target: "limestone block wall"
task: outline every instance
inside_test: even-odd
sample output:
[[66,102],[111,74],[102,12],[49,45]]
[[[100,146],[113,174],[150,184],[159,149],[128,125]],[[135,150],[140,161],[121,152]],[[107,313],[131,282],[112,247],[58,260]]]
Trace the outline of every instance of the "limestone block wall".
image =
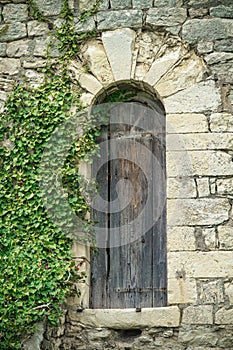
[[[94,349],[135,349],[216,350],[233,348],[233,225],[232,218],[233,180],[233,8],[231,0],[103,0],[97,13],[83,23],[78,22],[79,11],[92,6],[95,1],[71,0],[70,4],[75,14],[74,26],[77,32],[98,29],[99,35],[83,46],[77,60],[70,62],[70,75],[85,89],[81,99],[86,106],[91,105],[95,98],[109,87],[121,81],[141,84],[142,89],[150,88],[161,100],[166,110],[167,126],[167,200],[168,304],[166,308],[145,309],[138,313],[133,310],[87,310],[76,312],[80,299],[69,300],[65,316],[59,329],[47,329],[40,349]],[[35,0],[47,20],[43,23],[30,18],[26,0],[0,0],[0,103],[2,107],[15,82],[25,81],[36,87],[44,78],[40,69],[46,64],[46,50],[50,32],[61,24],[60,11],[63,0]],[[51,54],[55,61],[59,55],[55,45]],[[88,73],[84,68],[87,64],[91,68]]]

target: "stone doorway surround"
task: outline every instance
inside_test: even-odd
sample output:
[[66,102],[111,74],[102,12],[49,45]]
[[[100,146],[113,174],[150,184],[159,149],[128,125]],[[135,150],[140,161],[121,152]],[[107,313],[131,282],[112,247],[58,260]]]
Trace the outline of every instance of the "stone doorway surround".
[[[233,278],[232,251],[216,251],[216,226],[222,228],[223,236],[226,229],[224,225],[229,219],[230,205],[228,199],[215,195],[216,179],[211,182],[211,179],[217,176],[230,176],[233,172],[232,156],[226,152],[220,152],[219,130],[221,115],[219,111],[221,100],[220,90],[213,79],[208,77],[208,71],[203,60],[185,45],[179,38],[163,32],[154,32],[150,30],[135,30],[126,28],[103,32],[99,37],[89,40],[82,48],[78,59],[70,63],[69,68],[72,77],[85,91],[80,99],[86,107],[93,105],[97,98],[110,88],[124,82],[128,84],[140,84],[142,90],[150,90],[160,99],[165,108],[167,120],[167,221],[168,225],[167,236],[168,266],[168,304],[166,308],[145,309],[137,316],[134,310],[89,310],[89,284],[78,286],[82,292],[81,297],[68,299],[69,319],[90,327],[128,328],[129,323],[137,328],[144,327],[177,327],[180,323],[181,313],[178,304],[189,306],[184,310],[182,322],[190,324],[214,324],[213,305],[198,305],[198,287],[202,281],[210,282],[217,278]],[[83,261],[83,271],[90,272],[90,256],[88,247],[74,244],[74,258]],[[231,134],[225,133],[221,141],[227,150],[232,144]],[[222,324],[222,308],[215,314],[215,323]],[[199,246],[204,239],[202,235],[208,235],[206,251],[201,250]],[[82,172],[88,177],[89,169],[83,164]],[[85,310],[77,315],[77,307],[81,304]],[[198,233],[201,226],[202,233],[198,239]],[[229,311],[233,318],[233,310]]]

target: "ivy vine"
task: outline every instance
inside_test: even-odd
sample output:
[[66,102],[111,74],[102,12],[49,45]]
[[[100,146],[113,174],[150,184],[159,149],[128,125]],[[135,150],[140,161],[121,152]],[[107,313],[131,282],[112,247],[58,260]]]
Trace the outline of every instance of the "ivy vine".
[[[0,291],[0,350],[15,350],[20,349],[23,340],[33,332],[35,323],[46,318],[51,324],[56,325],[62,312],[62,306],[65,299],[71,292],[75,282],[84,280],[85,276],[79,271],[72,258],[71,250],[73,237],[66,234],[63,229],[64,224],[72,230],[73,222],[61,212],[56,212],[59,222],[54,222],[49,215],[44,205],[40,186],[41,178],[40,167],[45,147],[51,135],[58,125],[70,119],[74,109],[76,113],[83,111],[83,107],[80,101],[81,88],[73,83],[67,72],[67,61],[78,53],[80,44],[95,33],[78,34],[74,32],[72,12],[69,8],[68,1],[65,0],[61,12],[64,23],[54,34],[60,41],[59,47],[61,54],[58,64],[51,65],[48,59],[48,65],[45,69],[45,81],[37,88],[33,89],[26,86],[16,86],[13,92],[9,97],[5,104],[4,110],[0,117],[1,121],[0,130],[0,164],[1,168],[0,179],[0,283],[2,287]],[[63,167],[61,176],[65,197],[68,201],[72,212],[79,217],[84,225],[83,230],[88,232],[90,238],[93,233],[93,224],[88,217],[89,207],[85,193],[87,189],[85,182],[79,175],[78,166],[81,160],[89,160],[97,151],[96,138],[100,132],[93,118],[85,118],[82,122],[83,134],[72,146]],[[39,20],[45,19],[33,0],[27,0],[31,15]],[[52,181],[49,191],[53,206],[58,207],[63,198],[56,196]],[[80,16],[81,22],[98,9],[99,0],[89,14],[86,12]],[[49,161],[56,162],[51,149]],[[49,174],[48,183],[53,178],[54,174]]]

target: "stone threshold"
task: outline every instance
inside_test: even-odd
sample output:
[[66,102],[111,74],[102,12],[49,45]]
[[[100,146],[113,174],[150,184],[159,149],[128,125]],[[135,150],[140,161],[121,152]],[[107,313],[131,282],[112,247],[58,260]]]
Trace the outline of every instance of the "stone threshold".
[[97,327],[117,329],[131,329],[155,327],[178,327],[180,323],[180,309],[176,306],[168,306],[170,307],[142,308],[141,310],[135,309],[86,309],[81,312],[73,311],[69,311],[69,315],[70,321],[78,322],[84,326],[89,327]]

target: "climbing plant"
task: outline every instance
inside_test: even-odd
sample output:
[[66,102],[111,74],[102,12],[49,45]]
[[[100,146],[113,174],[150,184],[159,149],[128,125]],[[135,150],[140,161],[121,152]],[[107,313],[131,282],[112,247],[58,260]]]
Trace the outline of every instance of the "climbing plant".
[[[41,162],[44,156],[44,150],[53,132],[60,124],[70,120],[74,111],[76,115],[84,109],[80,101],[81,88],[73,83],[67,71],[68,59],[78,54],[80,43],[94,33],[79,35],[74,33],[72,12],[69,8],[67,0],[65,0],[62,9],[61,15],[65,21],[62,27],[54,32],[54,36],[60,40],[60,47],[61,56],[57,64],[51,64],[50,59],[44,70],[45,80],[39,87],[33,89],[27,86],[16,86],[5,104],[4,110],[0,117],[0,164],[1,168],[0,179],[0,317],[0,350],[15,350],[20,348],[23,340],[33,332],[36,322],[46,319],[53,324],[57,324],[59,317],[62,313],[62,306],[65,299],[71,292],[75,282],[84,280],[85,276],[78,271],[78,267],[72,259],[71,249],[73,240],[73,236],[64,231],[64,225],[72,231],[74,222],[62,212],[57,211],[57,221],[53,220],[49,214],[41,190]],[[88,192],[85,181],[81,178],[78,169],[78,165],[81,160],[90,160],[97,150],[95,139],[100,130],[95,125],[94,117],[86,117],[83,113],[82,124],[83,134],[72,144],[61,172],[61,176],[64,193],[64,198],[57,196],[53,178],[57,174],[49,173],[48,180],[49,189],[47,193],[54,208],[59,208],[60,202],[65,198],[69,204],[70,212],[79,217],[87,236],[92,240],[93,224],[88,218],[89,206],[84,193]],[[31,10],[31,14],[43,20],[43,16],[34,2],[30,0],[28,4]],[[58,161],[52,151],[47,153],[49,165]],[[64,142],[60,137],[59,142]]]

